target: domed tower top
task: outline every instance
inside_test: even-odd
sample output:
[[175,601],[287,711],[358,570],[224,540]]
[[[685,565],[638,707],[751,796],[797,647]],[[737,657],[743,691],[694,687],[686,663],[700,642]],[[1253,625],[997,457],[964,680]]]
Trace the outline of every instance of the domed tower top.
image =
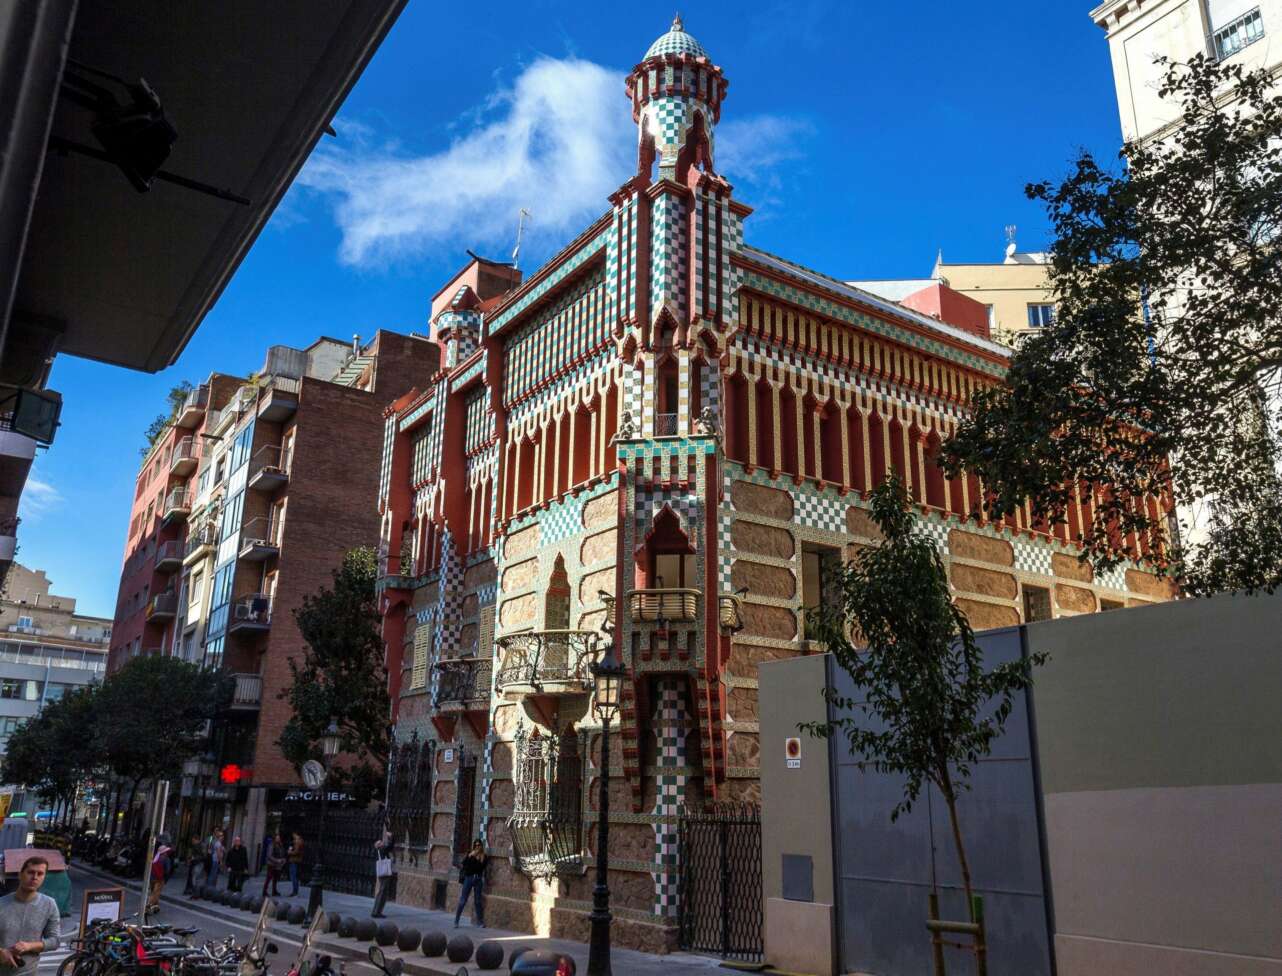
[[728,85],[720,68],[711,62],[704,47],[685,28],[678,14],[668,31],[651,44],[643,59],[630,73],[626,82],[626,92],[633,104],[633,118],[639,125],[639,172],[649,172],[657,155],[661,177],[685,182],[691,164],[707,172],[713,172],[714,125],[719,121],[720,109]]
[[696,39],[685,31],[681,17],[677,13],[668,32],[659,37],[646,52],[645,59],[667,54],[690,54],[696,57],[707,57],[706,51]]

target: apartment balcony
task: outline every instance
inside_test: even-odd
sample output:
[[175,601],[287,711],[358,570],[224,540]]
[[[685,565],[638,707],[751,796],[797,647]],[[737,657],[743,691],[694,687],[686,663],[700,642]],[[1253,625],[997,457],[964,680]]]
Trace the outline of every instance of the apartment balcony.
[[[0,563],[6,567],[14,558],[16,551],[16,532],[21,520],[17,516],[0,520]],[[3,571],[0,571],[0,581],[3,577]]]
[[230,705],[230,709],[234,711],[246,711],[257,710],[261,707],[262,699],[263,680],[261,674],[233,673],[234,685]]
[[255,594],[236,601],[232,604],[228,629],[229,633],[241,632],[245,633],[266,632],[270,627],[272,610],[270,597],[264,594]]
[[261,562],[278,555],[280,550],[280,526],[277,520],[265,517],[261,517],[251,520],[242,527],[239,558],[246,561]]
[[185,477],[195,470],[199,460],[199,448],[192,436],[187,436],[180,439],[175,445],[170,460],[170,471],[172,475]]
[[185,547],[183,543],[176,540],[172,540],[160,544],[157,549],[155,561],[155,567],[157,571],[171,573],[178,569],[183,563],[183,559]]
[[265,445],[256,452],[250,461],[247,484],[248,489],[268,492],[272,492],[289,482],[289,466],[292,452],[287,452],[279,445]]
[[629,591],[626,597],[633,622],[695,622],[698,618],[698,613],[700,590],[688,588],[654,588]]
[[440,711],[488,711],[493,669],[492,660],[472,657],[444,660],[434,665],[436,690],[432,704]]
[[178,595],[176,591],[168,590],[153,596],[146,608],[146,619],[150,622],[161,622],[171,620],[178,614]]
[[518,697],[529,694],[550,695],[578,695],[587,693],[594,686],[590,668],[598,655],[598,632],[575,630],[543,630],[508,635],[496,640],[502,656],[495,684],[497,691],[506,697]]
[[183,566],[191,566],[213,553],[218,541],[218,534],[217,527],[211,523],[199,527],[190,533],[185,545],[183,560]]
[[161,508],[162,523],[167,525],[185,519],[190,514],[192,502],[192,493],[184,488],[175,488],[166,496]]
[[204,416],[208,403],[209,391],[208,385],[201,385],[191,390],[184,401],[175,418],[174,422],[177,427],[189,429],[197,427]]
[[265,380],[260,387],[260,393],[258,401],[258,415],[260,419],[271,422],[281,422],[291,416],[297,409],[301,380],[293,378],[272,376]]
[[20,496],[25,485],[34,457],[37,444],[33,438],[13,430],[11,415],[0,415],[0,496],[15,498]]

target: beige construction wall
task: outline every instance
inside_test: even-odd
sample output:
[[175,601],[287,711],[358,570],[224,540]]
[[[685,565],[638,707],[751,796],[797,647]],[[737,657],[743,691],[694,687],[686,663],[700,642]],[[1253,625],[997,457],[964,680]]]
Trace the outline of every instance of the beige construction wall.
[[1030,625],[1027,631],[1030,651],[1048,651],[1051,659],[1037,674],[1034,694],[1059,976],[1167,974],[1171,976],[1258,976],[1282,974],[1282,596],[1231,596],[1178,602]]

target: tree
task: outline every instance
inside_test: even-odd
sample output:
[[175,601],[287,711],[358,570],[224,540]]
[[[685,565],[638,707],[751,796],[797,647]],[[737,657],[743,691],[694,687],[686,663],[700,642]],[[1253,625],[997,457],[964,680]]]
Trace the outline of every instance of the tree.
[[301,663],[290,658],[292,685],[279,696],[289,701],[293,712],[279,740],[284,756],[298,768],[309,759],[320,758],[319,741],[332,719],[337,724],[347,761],[333,771],[331,783],[349,785],[360,800],[382,795],[390,739],[388,725],[390,709],[376,592],[377,560],[373,549],[357,548],[345,554],[341,567],[333,573],[333,586],[306,597],[294,617],[308,648]]
[[142,782],[176,775],[184,762],[199,753],[201,731],[230,697],[233,682],[227,676],[171,656],[145,656],[134,658],[108,677],[97,696],[97,728],[107,768],[131,787],[126,809],[130,807]]
[[[1056,321],[1014,354],[1005,382],[975,396],[972,416],[943,448],[943,465],[950,476],[969,470],[986,487],[985,512],[993,520],[1012,514],[1026,502],[1052,523],[1063,523],[1083,498],[1088,503],[1078,542],[1098,569],[1132,558],[1173,576],[1194,595],[1232,589],[1273,591],[1282,581],[1282,498],[1278,433],[1282,418],[1282,256],[1276,243],[1282,222],[1282,104],[1268,75],[1196,56],[1187,64],[1169,63],[1159,94],[1180,107],[1177,126],[1160,140],[1123,146],[1120,172],[1111,172],[1084,151],[1063,183],[1029,185],[1027,195],[1044,203],[1055,230],[1048,273],[1056,301]],[[1176,513],[1182,545],[1166,546],[1168,517]]]
[[968,905],[972,905],[972,881],[956,807],[975,763],[988,753],[1011,711],[1014,695],[1031,683],[1031,666],[1044,660],[1043,654],[986,669],[967,617],[951,600],[947,575],[934,541],[916,528],[907,491],[893,476],[871,492],[871,515],[884,537],[879,545],[861,550],[840,572],[841,604],[823,607],[807,617],[809,634],[826,644],[839,666],[850,675],[861,698],[844,697],[829,686],[824,694],[837,717],[825,722],[803,723],[801,730],[823,738],[843,733],[860,767],[904,777],[904,795],[890,813],[892,821],[911,809],[928,783],[938,789],[947,807]]
[[23,783],[54,806],[60,804],[68,811],[81,784],[95,773],[103,758],[99,739],[94,733],[98,687],[91,685],[69,691],[61,698],[47,704],[40,712],[11,735],[4,757],[2,775],[7,782]]
[[193,388],[192,384],[188,381],[182,381],[170,388],[166,398],[169,408],[168,412],[159,414],[154,418],[144,434],[146,442],[145,446],[140,449],[140,453],[144,457],[148,454],[162,434],[168,429],[181,409],[186,398]]

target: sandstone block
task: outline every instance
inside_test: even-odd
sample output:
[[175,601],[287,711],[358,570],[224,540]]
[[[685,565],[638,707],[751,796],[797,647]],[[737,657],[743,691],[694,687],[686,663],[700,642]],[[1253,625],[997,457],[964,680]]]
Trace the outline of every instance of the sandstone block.
[[731,537],[732,546],[745,552],[784,559],[792,558],[794,551],[793,537],[791,533],[783,529],[761,525],[738,519],[732,524]]
[[732,486],[731,498],[735,508],[740,511],[786,521],[793,517],[793,503],[789,494],[781,490],[736,479]]
[[949,552],[954,556],[1002,565],[1014,565],[1013,550],[1009,542],[1001,539],[996,539],[959,529],[952,529],[949,534]]
[[1092,568],[1089,562],[1080,561],[1074,556],[1061,553],[1052,553],[1052,569],[1055,576],[1087,583],[1093,582],[1093,575]]
[[786,599],[790,598],[795,594],[796,584],[794,574],[790,570],[780,567],[768,566],[743,560],[735,560],[732,566],[732,587],[736,589],[747,586],[751,594]]
[[1014,599],[1018,593],[1017,581],[1013,575],[955,563],[950,566],[951,581],[956,590],[1007,599]]

